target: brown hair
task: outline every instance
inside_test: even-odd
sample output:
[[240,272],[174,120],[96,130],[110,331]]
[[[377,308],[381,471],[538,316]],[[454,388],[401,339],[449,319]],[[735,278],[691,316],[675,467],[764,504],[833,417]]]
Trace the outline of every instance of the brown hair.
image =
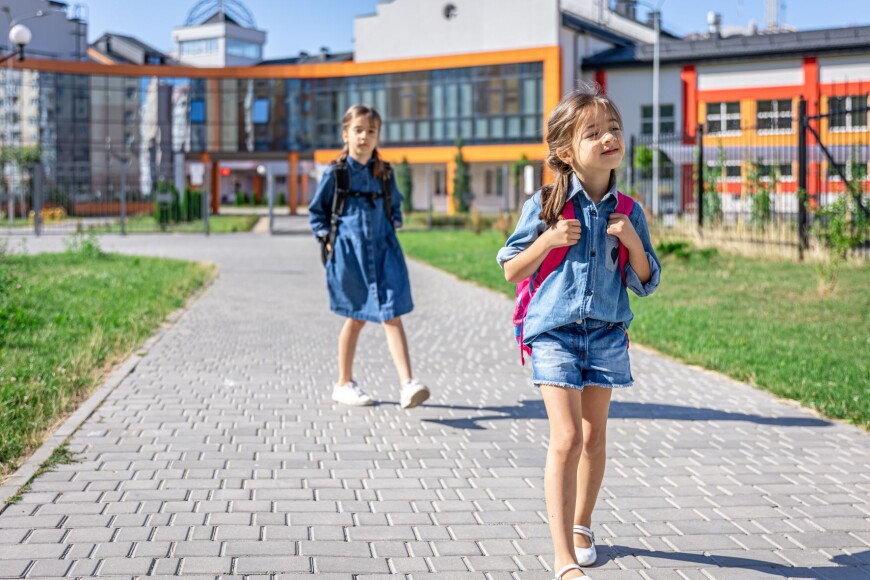
[[595,111],[602,109],[616,119],[621,130],[622,126],[621,116],[614,102],[601,92],[600,86],[596,83],[584,83],[564,96],[549,116],[547,124],[547,136],[546,140],[549,150],[546,162],[555,175],[554,181],[542,188],[541,200],[542,210],[539,217],[549,225],[555,224],[559,219],[571,185],[571,177],[574,171],[572,166],[559,158],[557,152],[569,148],[573,151],[580,131]]
[[[376,125],[379,133],[382,125],[382,121],[378,112],[372,107],[356,104],[347,109],[342,119],[342,131],[347,131],[353,120],[358,117],[366,117],[370,124]],[[375,161],[373,172],[374,176],[379,179],[385,179],[389,177],[387,165],[381,160],[377,147],[372,152],[372,157]],[[350,151],[346,141],[338,158],[338,162],[345,162]]]

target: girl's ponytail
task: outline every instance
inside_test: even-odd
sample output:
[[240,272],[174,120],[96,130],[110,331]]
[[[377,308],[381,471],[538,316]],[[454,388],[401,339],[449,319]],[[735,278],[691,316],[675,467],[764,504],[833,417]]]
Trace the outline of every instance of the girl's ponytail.
[[566,202],[571,185],[571,176],[574,169],[569,165],[552,152],[547,159],[547,164],[555,175],[554,182],[543,187],[541,197],[542,210],[539,217],[550,226],[554,225],[561,217],[562,209]]
[[377,148],[375,148],[372,153],[372,157],[375,161],[373,172],[375,178],[381,180],[389,178],[386,163],[381,159]]

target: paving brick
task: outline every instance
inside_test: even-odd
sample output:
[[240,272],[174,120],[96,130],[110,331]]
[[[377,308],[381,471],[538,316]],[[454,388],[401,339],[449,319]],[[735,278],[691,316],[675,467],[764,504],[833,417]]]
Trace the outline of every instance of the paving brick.
[[[417,374],[434,389],[430,403],[412,411],[398,410],[395,372],[381,334],[367,331],[359,343],[356,371],[364,386],[382,404],[367,408],[343,408],[329,400],[340,319],[328,313],[321,269],[308,237],[241,235],[230,237],[106,237],[106,249],[211,261],[220,265],[220,277],[163,335],[69,441],[83,461],[40,476],[19,503],[0,514],[0,569],[17,575],[32,565],[29,577],[165,576],[307,579],[315,569],[324,580],[359,580],[390,577],[495,580],[551,579],[552,552],[543,496],[543,471],[549,427],[539,393],[528,385],[527,370],[513,364],[516,355],[505,323],[512,301],[412,261],[408,264],[417,307],[406,323]],[[614,393],[608,436],[609,467],[593,517],[601,558],[593,573],[597,580],[721,580],[792,575],[837,580],[866,580],[870,539],[870,437],[854,427],[826,422],[751,387],[635,348],[631,349],[636,388]],[[61,239],[32,239],[31,251],[63,249]],[[285,292],[292,275],[293,299]]]

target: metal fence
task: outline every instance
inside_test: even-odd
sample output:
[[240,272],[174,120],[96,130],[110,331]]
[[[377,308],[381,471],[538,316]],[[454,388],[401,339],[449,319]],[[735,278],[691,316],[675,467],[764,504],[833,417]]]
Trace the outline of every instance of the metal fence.
[[[870,133],[865,95],[865,106],[845,109],[840,101],[829,99],[827,113],[808,116],[806,103],[800,99],[794,118],[788,109],[759,112],[755,124],[729,125],[727,119],[712,126],[698,126],[695,135],[662,135],[655,144],[651,135],[632,136],[622,183],[649,208],[658,207],[653,226],[664,235],[697,237],[710,244],[740,244],[755,251],[794,255],[802,259],[805,253],[822,249],[828,224],[825,210],[847,196],[849,210],[866,218],[870,183],[867,170],[870,157]],[[866,240],[854,252],[860,256],[870,259],[870,240]],[[653,147],[659,150],[659,176],[653,176]]]

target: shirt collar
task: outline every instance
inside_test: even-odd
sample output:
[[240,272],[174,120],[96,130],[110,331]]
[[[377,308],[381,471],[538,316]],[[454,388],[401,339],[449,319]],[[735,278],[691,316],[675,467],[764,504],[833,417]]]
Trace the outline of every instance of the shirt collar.
[[[583,187],[576,173],[572,173],[571,180],[571,186],[566,201],[581,193],[588,201],[592,202],[590,197]],[[611,187],[603,197],[601,201],[606,201],[610,196],[617,200],[618,186],[615,171],[612,171],[613,178]]]
[[358,170],[366,166],[374,164],[374,157],[370,158],[369,162],[365,165],[364,165],[350,155],[348,154],[346,158],[346,161],[349,166],[355,170]]

